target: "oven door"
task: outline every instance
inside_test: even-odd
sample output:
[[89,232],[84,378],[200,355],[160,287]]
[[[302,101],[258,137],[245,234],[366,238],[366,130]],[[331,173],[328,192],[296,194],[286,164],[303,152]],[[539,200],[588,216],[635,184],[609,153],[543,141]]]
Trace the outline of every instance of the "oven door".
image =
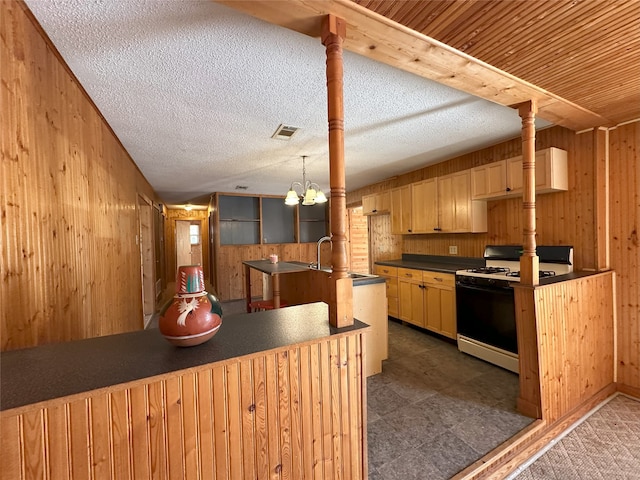
[[504,287],[468,285],[457,280],[456,286],[457,328],[459,334],[492,346],[517,354],[518,353],[515,314],[515,305],[513,287]]

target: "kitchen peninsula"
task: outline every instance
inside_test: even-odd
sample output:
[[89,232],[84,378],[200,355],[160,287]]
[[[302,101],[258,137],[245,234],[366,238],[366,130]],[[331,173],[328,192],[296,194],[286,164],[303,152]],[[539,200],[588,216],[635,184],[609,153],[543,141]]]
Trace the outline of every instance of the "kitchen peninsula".
[[135,478],[220,478],[230,472],[233,478],[266,478],[279,473],[290,478],[310,477],[319,469],[332,469],[345,478],[366,478],[365,378],[363,374],[363,334],[368,327],[357,320],[353,326],[337,329],[329,326],[327,305],[316,303],[276,310],[225,317],[219,333],[203,345],[187,348],[173,347],[154,329],[1,353],[1,413],[3,465],[0,478],[48,478],[49,474],[63,472],[70,477],[121,478],[133,471]]

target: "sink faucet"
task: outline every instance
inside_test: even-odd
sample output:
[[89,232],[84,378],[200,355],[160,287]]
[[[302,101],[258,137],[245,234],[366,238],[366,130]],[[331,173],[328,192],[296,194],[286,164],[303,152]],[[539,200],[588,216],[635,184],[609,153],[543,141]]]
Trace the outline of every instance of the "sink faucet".
[[331,237],[329,236],[324,236],[318,240],[317,245],[317,261],[316,266],[319,271],[321,267],[321,262],[320,249],[322,244],[326,241],[331,241]]

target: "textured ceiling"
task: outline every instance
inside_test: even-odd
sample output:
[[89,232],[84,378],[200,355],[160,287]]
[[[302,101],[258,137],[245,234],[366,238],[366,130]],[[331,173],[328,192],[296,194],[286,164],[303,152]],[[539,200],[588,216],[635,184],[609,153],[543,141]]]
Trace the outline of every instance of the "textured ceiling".
[[[26,0],[30,9],[152,186],[167,204],[182,204],[206,197],[214,191],[233,192],[238,184],[249,187],[243,193],[284,194],[292,181],[302,179],[302,155],[307,155],[307,177],[328,191],[329,180],[324,47],[319,40],[264,22],[210,1],[57,1]],[[431,81],[345,51],[344,56],[346,190],[350,190],[519,135],[521,123],[516,111],[463,93]],[[301,128],[289,142],[270,138],[280,123]]]

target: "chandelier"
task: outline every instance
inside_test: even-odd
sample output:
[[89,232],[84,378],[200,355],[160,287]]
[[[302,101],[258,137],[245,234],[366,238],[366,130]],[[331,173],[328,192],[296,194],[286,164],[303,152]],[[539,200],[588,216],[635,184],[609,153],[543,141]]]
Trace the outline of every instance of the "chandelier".
[[[307,180],[306,179],[306,175],[305,160],[307,156],[302,155],[303,167],[303,176],[302,183],[298,182],[292,182],[291,186],[286,196],[285,201],[285,205],[295,205],[299,203],[302,197],[302,205],[313,205],[319,203],[323,203],[327,202],[327,198],[318,185]],[[299,192],[295,189],[299,187],[303,193],[297,193]]]

